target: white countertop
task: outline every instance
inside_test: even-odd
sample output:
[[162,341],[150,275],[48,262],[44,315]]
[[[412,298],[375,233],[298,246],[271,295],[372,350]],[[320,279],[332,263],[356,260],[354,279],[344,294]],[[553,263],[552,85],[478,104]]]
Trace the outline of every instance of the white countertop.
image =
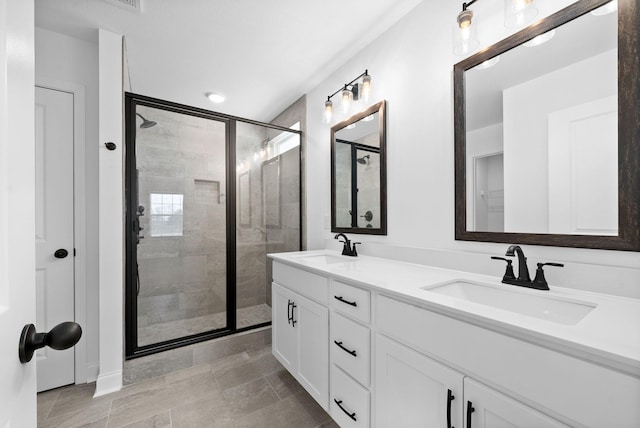
[[[326,275],[387,294],[449,316],[544,346],[574,355],[640,377],[640,300],[564,288],[549,284],[550,291],[535,290],[501,283],[501,278],[390,260],[367,256],[350,257],[342,256],[337,252],[326,250],[268,254],[273,260],[312,272]],[[422,288],[445,283],[454,280],[466,280],[503,288],[526,294],[555,298],[563,300],[588,302],[596,307],[575,325],[562,324],[428,291]],[[327,263],[315,255],[326,255],[343,258],[343,262]]]

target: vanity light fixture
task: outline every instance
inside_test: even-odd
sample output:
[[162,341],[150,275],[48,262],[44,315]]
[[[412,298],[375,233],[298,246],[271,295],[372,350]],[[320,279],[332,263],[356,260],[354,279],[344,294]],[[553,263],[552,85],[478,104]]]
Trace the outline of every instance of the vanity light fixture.
[[474,15],[473,11],[467,8],[479,0],[472,0],[469,2],[463,3],[461,12],[457,15],[456,24],[454,28],[454,46],[453,51],[455,55],[462,56],[467,55],[479,47],[479,41],[477,37],[477,16],[474,20]]
[[[333,114],[333,103],[330,99],[339,93],[341,93],[342,103],[342,110],[345,115],[349,113],[353,101],[363,100],[368,102],[371,92],[371,77],[368,73],[368,69],[351,81],[327,97],[327,99],[324,104],[323,119],[323,123],[327,124],[331,122]],[[362,78],[362,82],[357,81]]]
[[216,103],[220,103],[224,102],[226,98],[222,95],[217,93],[215,93],[210,92],[205,94],[206,96],[211,102]]
[[505,27],[510,28],[517,28],[522,27],[529,23],[537,16],[538,10],[533,5],[533,0],[505,0]]

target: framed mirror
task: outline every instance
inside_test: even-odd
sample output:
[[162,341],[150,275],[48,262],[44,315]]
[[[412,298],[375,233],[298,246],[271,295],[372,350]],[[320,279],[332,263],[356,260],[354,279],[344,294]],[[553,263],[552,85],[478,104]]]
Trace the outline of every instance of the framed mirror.
[[387,235],[386,188],[386,143],[385,120],[385,101],[382,101],[337,124],[331,128],[331,230],[335,233],[347,233]]
[[456,64],[454,68],[455,184],[455,237],[460,240],[640,251],[640,133],[638,31],[639,10],[635,0],[617,0],[617,6],[608,0],[580,0],[535,24]]

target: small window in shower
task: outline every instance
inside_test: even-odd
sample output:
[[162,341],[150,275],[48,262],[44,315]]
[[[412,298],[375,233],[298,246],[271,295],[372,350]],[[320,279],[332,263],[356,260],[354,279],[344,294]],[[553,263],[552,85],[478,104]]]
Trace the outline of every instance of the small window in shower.
[[150,235],[153,237],[183,236],[183,194],[150,193],[150,200],[151,211],[150,220]]

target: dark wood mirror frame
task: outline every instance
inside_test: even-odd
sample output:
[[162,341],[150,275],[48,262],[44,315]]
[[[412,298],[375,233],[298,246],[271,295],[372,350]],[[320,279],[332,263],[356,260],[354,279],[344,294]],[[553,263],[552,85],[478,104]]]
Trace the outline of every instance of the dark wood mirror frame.
[[[331,231],[334,233],[347,233],[360,234],[383,235],[387,235],[387,197],[386,174],[386,102],[383,100],[333,126],[330,133],[331,151]],[[336,227],[336,184],[335,145],[335,135],[338,131],[371,115],[378,112],[379,125],[380,159],[380,228],[350,227]]]
[[533,25],[454,65],[454,122],[455,146],[455,240],[541,245],[582,248],[634,251],[640,251],[640,72],[640,30],[640,10],[637,0],[618,0],[618,188],[619,220],[617,236],[601,236],[558,234],[479,232],[466,230],[466,168],[465,71],[495,56],[514,48],[535,37],[581,16],[607,3],[610,0],[580,0]]

